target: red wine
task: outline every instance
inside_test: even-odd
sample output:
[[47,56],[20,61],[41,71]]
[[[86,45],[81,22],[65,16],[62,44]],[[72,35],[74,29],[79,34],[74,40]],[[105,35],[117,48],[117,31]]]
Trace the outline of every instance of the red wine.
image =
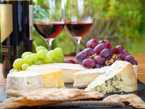
[[90,31],[92,24],[92,22],[87,22],[83,21],[85,22],[71,22],[66,24],[69,31],[72,35],[73,36],[79,36],[83,37],[84,36]]
[[1,16],[1,19],[3,19],[3,25],[1,25],[1,38],[3,58],[2,60],[3,64],[3,71],[5,78],[7,75],[7,74],[12,67],[13,62],[15,59],[20,57],[23,52],[27,51],[31,51],[32,47],[32,41],[30,35],[30,22],[31,24],[30,18],[32,17],[30,12],[30,8],[31,0],[12,0],[8,1],[4,1],[0,2],[1,4],[2,9],[1,13],[3,13],[3,16]]
[[62,31],[64,27],[64,23],[62,22],[52,22],[48,23],[35,23],[34,25],[36,29],[43,37],[48,38],[54,38],[58,35],[59,35],[61,31]]

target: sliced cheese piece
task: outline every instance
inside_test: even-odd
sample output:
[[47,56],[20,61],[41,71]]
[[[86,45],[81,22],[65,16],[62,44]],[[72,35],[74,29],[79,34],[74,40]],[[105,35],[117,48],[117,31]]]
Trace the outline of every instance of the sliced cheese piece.
[[95,80],[96,77],[102,74],[104,74],[109,67],[102,67],[104,68],[90,69],[89,69],[77,72],[74,74],[74,82],[73,87],[83,88],[87,87],[89,83],[90,83],[94,80]]
[[85,90],[90,91],[90,90],[94,90],[104,93],[122,92],[132,92],[137,90],[137,79],[134,72],[133,67],[129,62],[121,61],[117,61],[113,63],[107,71],[107,72],[103,74],[98,76],[93,82],[91,82]]
[[39,70],[37,69],[38,70],[33,70],[17,72],[10,72],[7,77],[7,92],[11,91],[9,90],[18,91],[24,91],[35,90],[41,88],[60,88],[64,87],[64,82],[62,78],[63,76],[63,71],[56,69],[51,69],[44,71],[44,70],[40,68]]
[[34,69],[35,70],[40,68],[44,70],[53,69],[61,69],[62,70],[64,74],[63,79],[65,83],[73,83],[74,73],[76,73],[76,72],[85,70],[86,68],[85,69],[82,65],[78,64],[64,63],[53,63],[55,64],[50,64],[38,65],[34,65],[31,67],[30,68],[30,69]]

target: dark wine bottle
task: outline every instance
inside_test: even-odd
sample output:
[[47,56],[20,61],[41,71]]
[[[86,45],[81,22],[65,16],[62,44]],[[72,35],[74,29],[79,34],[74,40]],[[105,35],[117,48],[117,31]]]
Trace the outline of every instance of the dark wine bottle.
[[2,53],[3,71],[5,78],[7,75],[7,74],[12,67],[13,62],[15,59],[20,57],[23,52],[27,51],[31,51],[32,47],[31,34],[31,29],[30,31],[32,16],[31,11],[31,7],[32,1],[30,0],[1,0],[0,5],[1,10],[2,10],[0,14],[1,14],[1,35]]

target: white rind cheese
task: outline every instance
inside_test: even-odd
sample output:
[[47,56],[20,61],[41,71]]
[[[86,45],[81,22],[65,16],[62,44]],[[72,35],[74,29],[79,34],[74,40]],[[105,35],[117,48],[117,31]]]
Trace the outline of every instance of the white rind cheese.
[[38,65],[34,65],[30,67],[25,71],[17,71],[11,70],[7,77],[7,91],[8,93],[15,92],[21,92],[26,91],[33,90],[41,88],[60,88],[64,87],[64,83],[73,82],[73,77],[75,72],[76,73],[78,71],[85,70],[85,68],[78,64],[59,63],[58,63],[54,63],[56,64],[50,64]]
[[103,67],[103,68],[89,69],[82,71],[76,72],[74,75],[74,82],[73,87],[84,88],[88,86],[88,84],[89,84],[94,80],[95,80],[96,77],[102,74],[104,74],[109,67]]
[[103,74],[98,76],[93,82],[91,82],[85,90],[90,91],[90,90],[94,90],[104,93],[122,92],[132,92],[137,90],[137,79],[135,73],[133,69],[133,67],[130,63],[123,61],[118,61],[114,62],[106,72],[106,73]]
[[12,72],[9,73],[7,77],[7,82],[6,89],[8,93],[12,93],[9,91],[18,91],[16,92],[28,91],[35,90],[41,88],[62,88],[64,87],[63,74],[64,76],[63,71],[56,69],[54,69],[44,70],[40,68],[40,69],[35,70],[33,69],[32,71],[32,69],[28,71]]

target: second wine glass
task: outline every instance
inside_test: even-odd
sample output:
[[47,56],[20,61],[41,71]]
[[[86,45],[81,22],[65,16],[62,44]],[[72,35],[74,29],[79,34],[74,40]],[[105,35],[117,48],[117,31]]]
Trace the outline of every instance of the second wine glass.
[[77,42],[76,53],[79,52],[79,48],[82,38],[86,36],[90,31],[93,24],[93,20],[90,10],[87,9],[89,8],[86,8],[88,4],[87,5],[87,0],[69,0],[67,1],[66,12],[66,26],[71,35],[72,35]]

